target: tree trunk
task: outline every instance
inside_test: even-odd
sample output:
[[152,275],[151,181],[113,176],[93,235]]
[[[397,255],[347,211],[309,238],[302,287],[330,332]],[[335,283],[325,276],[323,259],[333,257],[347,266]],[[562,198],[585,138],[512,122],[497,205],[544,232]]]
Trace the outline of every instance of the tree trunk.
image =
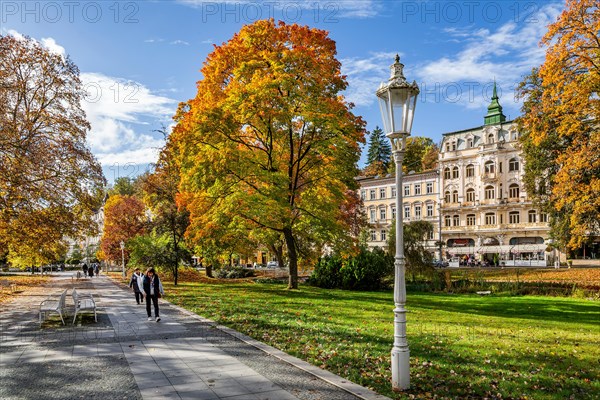
[[173,230],[173,234],[174,252],[174,285],[177,286],[178,282],[178,257],[179,259],[178,250],[178,243],[175,230]]
[[295,245],[295,241],[292,233],[291,228],[284,228],[283,232],[288,252],[289,262],[289,274],[288,289],[298,289],[298,279],[297,258],[297,254]]

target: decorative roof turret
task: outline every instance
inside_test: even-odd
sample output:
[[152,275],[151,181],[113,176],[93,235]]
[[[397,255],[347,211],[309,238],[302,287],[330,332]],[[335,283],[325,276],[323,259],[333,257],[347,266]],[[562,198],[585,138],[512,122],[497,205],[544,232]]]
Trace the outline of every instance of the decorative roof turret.
[[488,108],[488,112],[484,119],[484,125],[494,125],[506,121],[506,116],[502,112],[502,106],[498,103],[499,98],[497,94],[496,82],[494,81],[492,100]]

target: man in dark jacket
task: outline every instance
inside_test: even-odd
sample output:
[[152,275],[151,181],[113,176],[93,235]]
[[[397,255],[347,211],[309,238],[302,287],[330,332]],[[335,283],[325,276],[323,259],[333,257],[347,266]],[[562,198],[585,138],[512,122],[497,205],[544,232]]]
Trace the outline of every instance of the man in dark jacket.
[[158,296],[164,294],[163,288],[159,278],[155,273],[154,268],[149,268],[143,280],[143,285],[144,291],[146,298],[146,308],[149,322],[153,320],[151,313],[151,302],[153,303],[154,307],[156,322],[159,322],[161,319],[159,315]]

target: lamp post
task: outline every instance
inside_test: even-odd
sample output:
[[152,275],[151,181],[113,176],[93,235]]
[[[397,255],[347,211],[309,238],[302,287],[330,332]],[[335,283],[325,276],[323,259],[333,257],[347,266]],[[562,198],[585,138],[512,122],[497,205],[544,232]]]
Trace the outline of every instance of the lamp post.
[[121,241],[120,243],[120,247],[122,255],[122,277],[125,278],[126,276],[125,270],[124,255],[125,244],[124,241]]
[[394,341],[391,353],[392,377],[392,390],[397,391],[408,389],[410,385],[409,358],[409,348],[406,336],[406,311],[405,307],[406,299],[405,272],[404,241],[403,235],[402,182],[402,166],[406,145],[406,138],[410,135],[419,88],[416,82],[408,83],[403,74],[403,66],[397,54],[394,63],[391,67],[391,75],[387,83],[382,82],[376,93],[378,98],[386,136],[390,140],[395,163],[396,205],[396,241],[394,295]]

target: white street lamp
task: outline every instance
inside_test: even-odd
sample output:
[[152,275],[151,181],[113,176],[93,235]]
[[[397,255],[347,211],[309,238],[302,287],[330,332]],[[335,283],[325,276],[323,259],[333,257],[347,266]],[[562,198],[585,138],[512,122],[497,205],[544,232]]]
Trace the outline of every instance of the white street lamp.
[[410,373],[409,348],[406,336],[406,310],[405,263],[404,250],[402,196],[402,166],[406,145],[406,138],[410,135],[419,88],[416,82],[411,83],[407,82],[403,74],[403,66],[398,55],[396,55],[395,62],[391,67],[391,76],[387,83],[382,82],[376,93],[378,98],[386,135],[390,139],[395,162],[396,206],[396,240],[394,298],[394,341],[391,353],[392,377],[392,390],[397,391],[408,389],[410,385]]
[[126,276],[125,270],[124,253],[125,245],[124,241],[121,241],[120,243],[120,247],[122,255],[122,277],[125,278]]

